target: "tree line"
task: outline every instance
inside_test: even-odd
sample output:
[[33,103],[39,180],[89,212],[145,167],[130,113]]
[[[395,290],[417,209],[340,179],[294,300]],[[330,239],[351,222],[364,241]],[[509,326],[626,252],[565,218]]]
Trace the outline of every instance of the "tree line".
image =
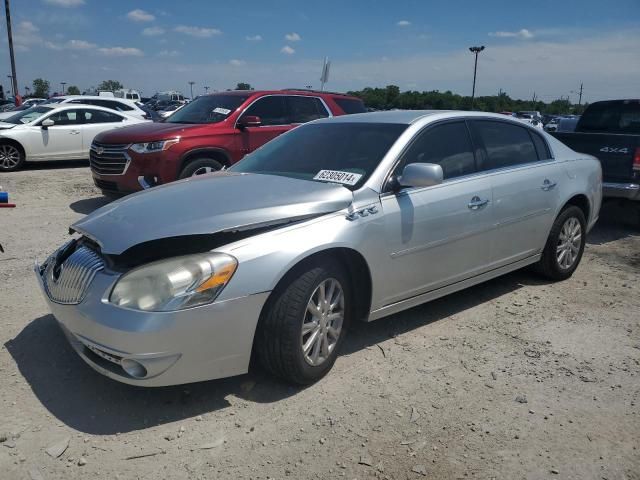
[[[51,86],[49,81],[41,78],[37,78],[33,80],[30,96],[38,98],[48,98],[51,93]],[[105,80],[98,85],[95,91],[115,91],[123,88],[123,85],[119,81],[113,80]],[[69,85],[65,90],[64,94],[73,95],[80,95],[81,93],[80,89],[75,85]]]
[[[444,92],[438,90],[424,91],[407,91],[401,92],[399,87],[395,85],[389,85],[384,88],[377,88],[367,87],[361,90],[346,92],[362,99],[368,108],[383,110],[396,109],[409,109],[413,110],[430,109],[457,110],[471,110],[471,97],[459,95],[448,90]],[[550,114],[581,114],[587,104],[579,106],[573,104],[567,99],[558,99],[547,103],[540,101],[513,99],[506,93],[500,93],[499,95],[474,97],[473,110],[492,112],[538,111]]]

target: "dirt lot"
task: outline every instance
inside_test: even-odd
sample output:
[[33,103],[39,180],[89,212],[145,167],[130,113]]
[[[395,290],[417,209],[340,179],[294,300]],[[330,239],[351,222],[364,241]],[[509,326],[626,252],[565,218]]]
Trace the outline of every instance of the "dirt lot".
[[[571,280],[552,285],[527,272],[519,272],[380,321],[355,326],[331,374],[319,383],[304,389],[287,387],[256,369],[246,376],[173,388],[143,389],[122,385],[96,374],[70,349],[44,304],[32,273],[33,259],[43,258],[66,239],[68,225],[106,202],[92,186],[88,168],[76,164],[0,175],[0,182],[19,208],[0,211],[0,242],[6,251],[0,257],[0,478],[9,480],[87,478],[132,479],[266,478],[321,479],[445,479],[468,478],[533,479],[556,478],[591,479],[640,479],[640,232],[627,211],[618,207],[606,208],[590,238],[582,264]],[[52,446],[65,451],[56,459],[45,451]]]

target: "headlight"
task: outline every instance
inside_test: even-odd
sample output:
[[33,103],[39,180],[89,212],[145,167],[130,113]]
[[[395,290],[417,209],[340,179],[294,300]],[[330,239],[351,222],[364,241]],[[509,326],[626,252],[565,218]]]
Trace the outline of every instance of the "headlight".
[[175,144],[179,142],[179,138],[175,138],[173,139],[158,141],[132,144],[129,148],[135,152],[140,154],[145,153],[150,153],[162,151],[166,150]]
[[207,253],[179,257],[159,261],[137,268],[126,274],[117,282],[110,295],[109,302],[121,307],[147,311],[176,311],[213,302],[232,277],[237,267],[237,260],[232,256],[220,253]]

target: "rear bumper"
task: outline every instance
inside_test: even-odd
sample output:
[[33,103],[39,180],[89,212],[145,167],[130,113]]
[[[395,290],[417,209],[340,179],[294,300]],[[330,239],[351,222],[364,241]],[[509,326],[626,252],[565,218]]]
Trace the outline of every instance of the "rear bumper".
[[616,198],[620,198],[637,201],[640,201],[640,184],[632,183],[619,183],[605,182],[603,185],[603,196],[608,198],[612,197]]

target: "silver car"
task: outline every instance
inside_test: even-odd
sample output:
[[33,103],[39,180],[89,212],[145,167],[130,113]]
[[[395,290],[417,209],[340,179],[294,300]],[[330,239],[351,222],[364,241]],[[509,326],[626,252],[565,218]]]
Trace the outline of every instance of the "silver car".
[[199,381],[247,373],[252,352],[269,371],[289,381],[305,385],[322,377],[333,365],[350,322],[375,320],[529,265],[554,281],[569,278],[580,263],[588,230],[596,223],[601,202],[601,168],[596,158],[574,152],[544,132],[504,116],[484,113],[431,111],[397,111],[352,115],[316,121],[299,127],[264,145],[228,170],[159,187],[115,201],[72,225],[76,236],[35,269],[47,301],[74,349],[92,368],[116,380],[134,385],[159,386]]

